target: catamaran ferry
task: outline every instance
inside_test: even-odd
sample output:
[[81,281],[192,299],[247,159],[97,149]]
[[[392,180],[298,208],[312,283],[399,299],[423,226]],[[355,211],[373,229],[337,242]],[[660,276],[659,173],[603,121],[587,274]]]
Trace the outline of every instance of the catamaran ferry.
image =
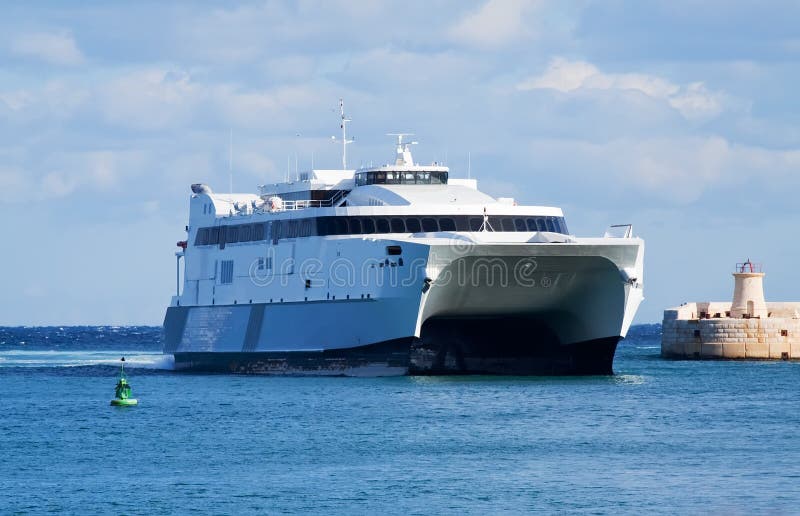
[[177,243],[177,291],[166,312],[164,324],[164,353],[174,355],[176,369],[272,374],[375,375],[434,374],[611,374],[616,345],[626,334],[643,297],[643,241],[633,236],[631,225],[613,226],[602,238],[578,238],[569,233],[561,208],[518,205],[509,198],[494,198],[478,190],[476,179],[453,179],[447,166],[418,164],[413,160],[410,142],[397,135],[395,160],[388,165],[349,170],[346,164],[346,118],[342,109],[342,170],[310,170],[292,181],[261,186],[259,194],[222,194],[201,183],[191,187],[188,239]]

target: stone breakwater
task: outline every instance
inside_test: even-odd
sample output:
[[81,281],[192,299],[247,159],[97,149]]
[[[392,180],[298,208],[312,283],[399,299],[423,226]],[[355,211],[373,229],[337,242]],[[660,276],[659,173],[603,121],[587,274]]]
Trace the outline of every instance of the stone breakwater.
[[730,318],[731,303],[688,303],[679,307],[665,310],[663,319],[661,352],[662,356],[671,358],[748,359],[800,360],[800,303],[766,303],[768,317]]

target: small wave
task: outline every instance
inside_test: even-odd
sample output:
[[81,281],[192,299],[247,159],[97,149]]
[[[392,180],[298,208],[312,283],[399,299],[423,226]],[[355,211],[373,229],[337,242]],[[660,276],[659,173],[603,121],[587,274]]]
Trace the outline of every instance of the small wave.
[[125,356],[125,364],[127,368],[132,368],[170,370],[174,369],[174,356],[155,352],[149,353],[137,351],[127,353],[116,351],[66,351],[44,350],[29,351],[25,350],[9,350],[0,352],[0,368],[17,367],[69,367],[92,366],[120,366],[120,357]]
[[619,374],[613,377],[615,382],[619,384],[632,385],[640,385],[645,383],[645,377],[640,375]]

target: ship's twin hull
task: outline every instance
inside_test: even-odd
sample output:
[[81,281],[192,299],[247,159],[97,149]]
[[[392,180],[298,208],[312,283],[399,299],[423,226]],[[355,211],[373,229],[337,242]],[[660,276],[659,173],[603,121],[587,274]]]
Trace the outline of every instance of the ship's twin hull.
[[563,346],[546,344],[540,345],[522,344],[495,349],[488,353],[484,346],[424,345],[417,339],[411,338],[347,349],[291,352],[196,352],[174,353],[176,368],[183,370],[229,373],[280,375],[369,376],[478,374],[509,375],[612,375],[613,356],[620,337],[610,337]]
[[[620,276],[621,259],[641,262],[639,243],[604,251],[612,257],[585,252],[566,256],[556,244],[533,257],[533,246],[490,248],[491,259],[482,266],[480,254],[445,258],[441,267],[430,263],[420,281],[382,297],[350,299],[206,306],[171,306],[165,318],[165,353],[174,354],[177,369],[241,373],[370,376],[414,374],[611,374],[614,353],[641,298],[641,290]],[[633,257],[613,259],[626,246]]]

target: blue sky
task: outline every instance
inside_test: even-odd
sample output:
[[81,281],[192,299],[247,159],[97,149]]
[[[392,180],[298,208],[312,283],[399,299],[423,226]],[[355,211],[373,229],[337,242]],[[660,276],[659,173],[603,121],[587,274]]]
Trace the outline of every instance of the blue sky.
[[415,153],[419,161],[447,160],[455,177],[466,175],[468,152],[480,187],[494,196],[515,196],[521,203],[562,205],[572,232],[582,236],[600,235],[608,224],[631,222],[646,242],[645,296],[637,322],[660,321],[662,309],[690,300],[726,300],[732,296],[732,265],[749,257],[765,263],[767,300],[800,300],[797,194],[800,190],[800,102],[795,91],[800,74],[800,5],[795,2],[661,1],[432,1],[424,2],[80,2],[4,2],[0,19],[0,224],[2,230],[0,324],[159,324],[174,287],[174,243],[183,237],[190,183],[203,181],[223,191],[228,183],[228,134],[233,131],[235,190],[255,192],[257,184],[283,178],[288,156],[308,168],[313,153],[317,167],[337,167],[340,150],[327,140],[337,131],[336,102],[344,96],[357,143],[348,148],[352,164],[386,161],[393,153],[385,132],[413,131],[421,142]]

